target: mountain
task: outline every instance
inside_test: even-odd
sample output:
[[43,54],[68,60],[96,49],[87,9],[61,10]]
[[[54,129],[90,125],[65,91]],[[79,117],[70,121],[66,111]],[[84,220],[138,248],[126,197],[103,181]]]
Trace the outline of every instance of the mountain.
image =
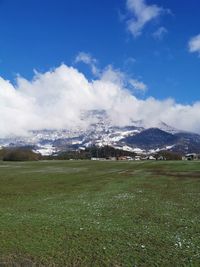
[[121,140],[123,143],[133,148],[138,148],[138,147],[144,151],[149,152],[154,152],[162,150],[167,150],[178,153],[182,154],[193,153],[200,153],[200,135],[192,133],[182,132],[177,132],[173,134],[162,130],[158,128],[149,128],[151,129],[146,129],[139,133],[135,135],[131,136],[129,136]]
[[143,131],[135,135],[131,136],[129,136],[121,140],[123,142],[128,145],[133,146],[139,147],[146,150],[155,149],[166,146],[171,146],[175,144],[178,140],[178,138],[176,135],[169,133],[157,128],[151,128],[149,129],[143,130]]
[[5,147],[22,147],[27,146],[44,155],[48,155],[62,151],[81,149],[83,150],[88,147],[94,145],[102,147],[108,145],[120,149],[132,152],[147,154],[163,150],[166,150],[182,154],[191,153],[200,153],[200,135],[188,132],[180,131],[162,122],[159,123],[156,128],[146,128],[142,121],[132,121],[129,126],[122,127],[113,125],[105,111],[100,111],[95,110],[83,113],[82,120],[86,120],[90,122],[86,127],[80,127],[75,129],[51,130],[43,129],[45,130],[30,131],[28,135],[24,137],[18,137],[18,136],[0,139],[0,146]]
[[183,132],[179,130],[173,127],[172,127],[161,121],[162,122],[159,122],[156,126],[157,128],[164,131],[172,134],[180,133]]

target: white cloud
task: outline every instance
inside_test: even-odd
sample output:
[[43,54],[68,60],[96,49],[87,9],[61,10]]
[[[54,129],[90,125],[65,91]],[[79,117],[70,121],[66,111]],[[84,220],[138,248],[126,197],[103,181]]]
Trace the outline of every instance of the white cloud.
[[168,10],[166,10],[156,5],[148,5],[145,0],[127,0],[127,8],[131,15],[132,16],[127,22],[128,29],[132,34],[135,37],[139,36],[142,32],[146,24],[159,17],[165,12],[171,12]]
[[162,40],[164,36],[168,33],[168,30],[164,27],[160,27],[153,33],[153,37],[158,40]]
[[97,60],[94,58],[88,53],[82,52],[78,52],[80,53],[76,56],[75,60],[75,64],[76,63],[82,62],[90,66],[91,70],[94,75],[98,76],[100,72],[97,66]]
[[143,82],[139,81],[136,79],[130,79],[129,82],[133,87],[133,88],[137,90],[146,91],[147,89],[147,85]]
[[200,34],[190,39],[188,46],[189,46],[189,52],[193,53],[195,52],[199,53],[200,56]]
[[[0,77],[0,136],[17,135],[21,135],[26,134],[28,130],[51,129],[64,129],[83,128],[87,127],[90,122],[87,117],[83,122],[82,117],[82,112],[93,110],[105,110],[114,125],[128,125],[133,120],[143,120],[149,126],[155,126],[160,120],[172,126],[185,130],[195,131],[200,133],[200,102],[190,105],[184,105],[178,104],[174,101],[169,99],[162,101],[151,98],[144,100],[140,100],[129,91],[126,86],[126,75],[117,70],[115,70],[110,66],[103,71],[100,77],[92,81],[88,81],[86,77],[75,68],[63,64],[55,69],[45,73],[36,73],[31,81],[18,76],[16,86],[6,80]],[[142,88],[142,84],[138,87]]]
[[124,62],[124,67],[126,68],[136,63],[138,61],[133,57],[128,57]]

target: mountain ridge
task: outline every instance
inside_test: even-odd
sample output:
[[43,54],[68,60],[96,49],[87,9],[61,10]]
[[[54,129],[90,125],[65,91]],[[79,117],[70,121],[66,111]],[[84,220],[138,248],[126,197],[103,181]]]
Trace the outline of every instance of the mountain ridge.
[[17,147],[30,146],[35,151],[44,155],[48,155],[62,151],[84,149],[94,145],[99,147],[108,145],[117,148],[137,153],[146,154],[162,150],[167,150],[184,154],[193,152],[200,153],[200,135],[197,134],[179,130],[172,127],[163,122],[159,122],[156,127],[146,127],[143,121],[133,121],[130,125],[124,126],[113,126],[105,111],[95,111],[84,114],[82,119],[89,117],[91,123],[85,129],[81,128],[78,128],[71,130],[64,129],[60,130],[47,129],[30,131],[28,135],[24,137],[20,136],[5,138],[0,138],[0,147]]

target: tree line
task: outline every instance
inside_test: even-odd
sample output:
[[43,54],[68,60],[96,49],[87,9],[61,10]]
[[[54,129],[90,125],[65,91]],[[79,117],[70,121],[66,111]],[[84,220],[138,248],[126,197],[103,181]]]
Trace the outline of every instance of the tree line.
[[[114,148],[110,146],[99,147],[95,146],[92,146],[85,149],[86,150],[67,151],[63,151],[56,153],[53,154],[49,156],[43,156],[40,154],[33,151],[32,148],[28,147],[10,148],[4,148],[0,150],[0,160],[7,161],[26,161],[49,160],[68,160],[72,159],[76,160],[81,159],[102,158],[108,159],[114,156],[117,160],[121,157],[128,156],[133,158],[137,155],[133,152],[125,151],[123,150]],[[181,160],[181,155],[179,154],[167,151],[163,151],[158,153],[157,153],[156,157],[162,156],[167,160]]]

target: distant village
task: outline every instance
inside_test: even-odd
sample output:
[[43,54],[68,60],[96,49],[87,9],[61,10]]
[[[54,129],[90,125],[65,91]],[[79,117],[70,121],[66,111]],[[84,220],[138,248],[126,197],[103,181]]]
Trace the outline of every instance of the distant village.
[[[129,156],[111,157],[106,158],[92,157],[91,160],[96,161],[103,161],[107,160],[114,161],[118,160],[121,161],[142,161],[147,160],[154,161],[158,160],[159,161],[170,160],[165,157],[166,156],[158,155],[150,155],[146,156],[142,155],[137,155],[133,157]],[[195,153],[190,153],[192,154],[186,154],[186,155],[181,157],[180,160],[192,161],[193,160],[200,160],[200,155],[199,155]]]
[[132,152],[119,149],[109,146],[99,147],[95,146],[91,146],[83,150],[73,150],[63,151],[47,156],[42,155],[33,151],[31,148],[27,147],[27,148],[23,147],[13,148],[4,148],[0,149],[0,160],[9,161],[15,161],[48,160],[80,160],[105,161],[155,161],[176,160],[195,161],[200,160],[200,154],[193,153],[187,154],[183,156],[180,154],[168,151],[162,151],[155,153],[139,154]]

